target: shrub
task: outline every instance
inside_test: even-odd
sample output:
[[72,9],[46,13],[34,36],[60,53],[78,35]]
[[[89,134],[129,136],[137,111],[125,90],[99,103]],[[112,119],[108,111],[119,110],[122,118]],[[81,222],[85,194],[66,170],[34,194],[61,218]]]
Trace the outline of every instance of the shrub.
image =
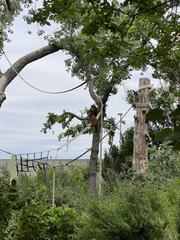
[[[102,198],[97,201],[95,200],[91,203],[87,210],[80,219],[80,224],[75,236],[75,239],[97,240],[113,240],[117,239],[124,240],[151,240],[178,239],[178,225],[177,214],[176,212],[178,208],[177,203],[177,195],[175,196],[174,203],[170,200],[167,188],[161,189],[156,188],[150,184],[142,184],[138,182],[134,183],[129,181],[124,182],[119,184],[119,186],[115,192],[108,196]],[[174,192],[178,191],[177,184],[174,187]]]
[[76,220],[78,215],[75,209],[70,208],[66,206],[60,207],[52,207],[48,209],[44,204],[32,201],[31,204],[20,210],[15,212],[12,218],[7,231],[7,235],[6,240],[45,240],[67,240],[71,239],[71,236],[74,232]]

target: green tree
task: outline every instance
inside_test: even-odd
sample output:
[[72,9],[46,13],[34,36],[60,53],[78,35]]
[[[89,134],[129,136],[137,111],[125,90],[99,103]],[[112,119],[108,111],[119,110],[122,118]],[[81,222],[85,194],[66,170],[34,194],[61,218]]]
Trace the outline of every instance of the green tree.
[[[106,110],[108,99],[112,94],[116,94],[118,84],[130,77],[130,73],[132,69],[140,69],[144,68],[154,60],[156,50],[162,47],[162,39],[171,36],[177,37],[177,33],[169,27],[168,32],[162,31],[162,27],[166,27],[172,24],[174,18],[177,14],[175,10],[176,2],[172,4],[169,2],[147,1],[146,4],[138,1],[124,1],[122,4],[117,1],[69,1],[68,6],[65,0],[57,1],[44,1],[43,7],[36,13],[31,12],[32,16],[32,21],[37,21],[41,24],[50,25],[52,21],[59,23],[60,29],[51,37],[51,42],[55,44],[72,56],[66,62],[73,75],[88,81],[89,92],[99,109],[103,106],[103,117],[106,118]],[[61,124],[64,129],[68,128],[61,136],[71,135],[73,136],[80,132],[84,126],[87,115],[80,117],[66,111],[60,115],[49,113],[48,120],[45,124],[44,133],[56,123]],[[96,174],[100,134],[100,121],[98,121],[97,127],[93,131],[92,149],[90,159],[88,188],[90,193],[94,195],[96,192]],[[76,117],[83,122],[72,128],[71,122]],[[177,43],[176,41],[169,45],[171,50],[175,52]],[[157,41],[157,45],[152,44],[153,39]],[[177,28],[177,21],[175,21],[175,28]],[[171,9],[171,14],[166,14]]]
[[[31,21],[31,16],[33,16],[33,21],[37,21],[44,25],[50,25],[52,21],[59,23],[60,28],[50,40],[50,45],[26,55],[14,63],[13,67],[7,70],[0,79],[0,106],[5,99],[5,89],[16,76],[26,65],[47,55],[60,50],[66,51],[72,57],[66,62],[71,70],[72,74],[77,75],[80,79],[88,81],[89,91],[92,98],[96,103],[99,109],[103,106],[104,117],[106,114],[106,107],[109,96],[117,92],[117,86],[124,80],[130,77],[130,71],[133,69],[140,69],[144,68],[149,64],[153,66],[153,61],[161,60],[163,53],[169,51],[168,58],[176,56],[177,47],[179,43],[177,40],[177,29],[178,15],[176,9],[178,1],[172,1],[161,2],[154,0],[141,3],[138,1],[124,1],[122,4],[117,1],[67,1],[61,0],[59,1],[44,1],[42,6],[36,13],[31,9],[30,14],[27,19]],[[98,120],[96,131],[93,130],[93,136],[91,158],[89,172],[89,191],[95,194],[96,190],[96,170],[99,146],[98,142],[100,137],[100,124]],[[49,128],[55,122],[62,123],[63,127],[68,127],[68,135],[73,135],[81,130],[84,123],[76,126],[75,129],[70,127],[70,122],[75,116],[66,112],[60,116],[50,115],[51,119],[45,127]],[[164,46],[164,41],[168,38],[168,51]],[[152,42],[156,40],[157,44],[153,45]],[[13,71],[15,67],[17,72]]]
[[180,120],[179,122],[180,116],[180,108],[178,102],[178,89],[171,89],[171,91],[170,92],[168,88],[158,88],[156,92],[155,90],[151,99],[152,110],[148,113],[147,118],[148,120],[152,120],[149,122],[150,126],[150,134],[152,139],[153,145],[155,145],[159,146],[165,141],[169,141],[171,145],[173,145],[176,150],[180,150]]
[[110,148],[108,154],[106,151],[104,158],[104,169],[106,173],[107,168],[110,168],[119,173],[120,173],[121,176],[124,177],[128,176],[128,172],[130,169],[132,165],[133,147],[133,133],[134,129],[132,128],[130,128],[126,130],[122,136],[122,140],[121,143],[120,148],[114,145]]
[[12,1],[12,2],[8,0],[4,1],[1,0],[0,3],[0,52],[2,51],[4,42],[5,41],[7,40],[7,32],[5,31],[9,30],[9,32],[11,32],[10,27],[15,17],[19,13],[20,9],[20,1]]
[[[165,142],[169,141],[169,144],[173,146],[176,150],[180,149],[180,109],[178,101],[179,91],[177,88],[173,87],[168,87],[167,85],[163,84],[162,86],[158,88],[153,90],[151,93],[150,102],[151,100],[151,108],[149,112],[146,117],[147,121],[149,125],[149,132],[151,139],[151,145],[156,146],[160,146]],[[135,95],[133,90],[129,90],[127,100],[132,106],[135,101]]]

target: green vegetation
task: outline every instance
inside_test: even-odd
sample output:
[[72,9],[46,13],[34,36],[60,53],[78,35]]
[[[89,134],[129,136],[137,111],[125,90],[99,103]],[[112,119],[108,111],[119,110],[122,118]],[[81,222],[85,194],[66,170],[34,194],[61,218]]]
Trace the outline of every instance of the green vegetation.
[[3,49],[4,41],[8,40],[7,32],[12,33],[12,31],[10,28],[10,27],[12,24],[12,22],[17,14],[19,13],[20,9],[20,2],[19,0],[11,1],[7,0],[7,1],[0,0],[0,54],[2,49]]
[[111,177],[111,182],[105,178],[103,184],[103,192],[101,196],[97,198],[91,197],[87,195],[87,168],[71,167],[68,169],[57,169],[56,174],[56,192],[55,199],[56,207],[52,207],[52,171],[51,169],[46,173],[40,171],[37,175],[31,176],[21,176],[13,186],[9,184],[8,175],[4,173],[1,178],[0,211],[0,226],[1,232],[0,239],[11,240],[9,239],[29,240],[54,239],[61,240],[75,239],[73,240],[88,239],[86,240],[125,239],[160,240],[169,239],[178,240],[180,236],[179,226],[180,192],[179,186],[180,182],[179,176],[180,172],[180,155],[174,152],[169,146],[165,145],[161,150],[153,146],[150,151],[150,164],[149,169],[146,175],[137,175],[130,170],[128,178],[122,178],[120,174],[112,169],[110,174],[120,176],[116,178]]
[[[84,134],[93,133],[92,149],[89,169],[80,168],[56,169],[56,180],[55,207],[52,207],[52,169],[45,173],[41,171],[31,176],[23,175],[10,184],[8,173],[3,173],[0,179],[0,240],[113,240],[180,240],[180,178],[180,154],[174,150],[179,150],[180,142],[180,105],[174,103],[179,96],[179,24],[178,5],[179,1],[139,0],[112,1],[44,0],[41,7],[36,10],[30,9],[27,19],[28,23],[35,22],[40,23],[42,27],[56,22],[57,31],[47,38],[52,49],[48,54],[61,49],[67,54],[66,65],[68,70],[82,81],[87,81],[90,95],[98,108],[102,110],[104,119],[104,127],[107,131],[115,125],[115,121],[111,116],[107,116],[108,101],[111,95],[115,95],[121,83],[131,77],[131,71],[136,70],[144,71],[151,65],[154,77],[164,79],[169,85],[169,89],[160,89],[152,93],[152,109],[147,116],[147,121],[150,121],[150,134],[152,139],[149,151],[149,168],[146,174],[142,175],[134,172],[131,167],[132,163],[132,142],[133,130],[129,129],[124,133],[120,149],[112,145],[115,128],[109,137],[110,150],[105,155],[103,174],[102,195],[97,197],[96,188],[97,161],[98,157],[100,133],[100,120],[95,129],[89,128]],[[57,123],[61,126],[65,133],[60,133],[59,138],[66,136],[75,136],[85,127],[87,120],[87,108],[79,116],[65,111],[59,115],[49,113],[43,131],[50,129]],[[12,12],[5,7],[5,15],[0,14],[0,49],[3,48],[5,30],[18,12],[19,6],[15,6]],[[31,7],[32,1],[23,1],[27,7]],[[129,94],[129,101],[133,105],[135,100]],[[76,125],[75,118],[81,121]],[[12,80],[6,79],[9,84]]]

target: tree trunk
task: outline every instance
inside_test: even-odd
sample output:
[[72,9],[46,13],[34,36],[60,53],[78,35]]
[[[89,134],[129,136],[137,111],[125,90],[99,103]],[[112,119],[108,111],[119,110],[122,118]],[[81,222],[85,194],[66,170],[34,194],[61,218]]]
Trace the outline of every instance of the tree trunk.
[[146,120],[146,115],[148,112],[150,107],[150,103],[149,101],[151,85],[150,84],[150,80],[147,78],[140,78],[139,85],[137,100],[139,100],[135,103],[136,107],[135,124],[134,130],[133,145],[133,168],[139,173],[145,173],[148,167],[148,146],[150,138],[148,132],[148,125],[145,120]]
[[92,145],[93,147],[91,151],[90,159],[89,163],[88,180],[88,193],[92,196],[96,196],[97,190],[97,186],[96,188],[97,182],[97,166],[98,162],[99,146],[101,144],[99,144],[101,128],[100,122],[99,120],[97,126],[94,127],[92,142]]

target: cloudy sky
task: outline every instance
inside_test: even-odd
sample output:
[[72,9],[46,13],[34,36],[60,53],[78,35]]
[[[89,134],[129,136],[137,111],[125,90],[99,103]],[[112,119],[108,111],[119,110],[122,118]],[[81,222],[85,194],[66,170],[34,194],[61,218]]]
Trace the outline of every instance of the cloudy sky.
[[[65,139],[60,142],[57,142],[58,128],[57,126],[54,132],[51,131],[46,135],[40,132],[46,119],[47,112],[61,113],[64,109],[77,113],[85,107],[90,106],[93,102],[88,93],[83,87],[67,94],[57,95],[44,94],[36,91],[28,86],[17,76],[6,90],[6,100],[0,110],[0,148],[13,153],[39,152],[44,151],[58,147],[68,141]],[[67,56],[61,52],[57,52],[27,66],[20,74],[31,84],[41,89],[49,91],[62,91],[73,87],[81,83],[77,78],[72,78],[70,73],[66,72],[64,62]],[[11,42],[5,44],[5,52],[12,63],[22,56],[47,44],[47,42],[40,38],[37,33],[38,29],[37,25],[29,26],[22,20],[23,14],[16,18],[12,29],[14,33],[10,36]],[[119,93],[115,96],[111,97],[108,107],[108,114],[113,117],[118,121],[119,119],[118,113],[124,113],[129,107],[125,101],[125,90],[130,89],[137,89],[139,77],[142,77],[140,72],[134,72],[131,79],[123,86],[119,87]],[[80,136],[77,140],[70,144],[67,152],[67,147],[59,152],[58,158],[74,158],[90,147],[91,141],[91,136]],[[128,127],[133,126],[133,112],[131,111],[125,118],[126,123],[123,127],[123,131]],[[10,66],[3,55],[0,60],[0,68],[3,73]],[[10,157],[6,154],[0,152],[0,159]],[[114,142],[118,144],[119,138],[119,133],[117,132]],[[142,76],[152,78],[150,72],[148,72]],[[105,139],[103,143],[103,148],[109,148]],[[52,157],[57,153],[51,152]],[[88,158],[89,154],[83,157]],[[29,30],[33,34],[28,34]],[[158,83],[154,82],[155,86]]]

